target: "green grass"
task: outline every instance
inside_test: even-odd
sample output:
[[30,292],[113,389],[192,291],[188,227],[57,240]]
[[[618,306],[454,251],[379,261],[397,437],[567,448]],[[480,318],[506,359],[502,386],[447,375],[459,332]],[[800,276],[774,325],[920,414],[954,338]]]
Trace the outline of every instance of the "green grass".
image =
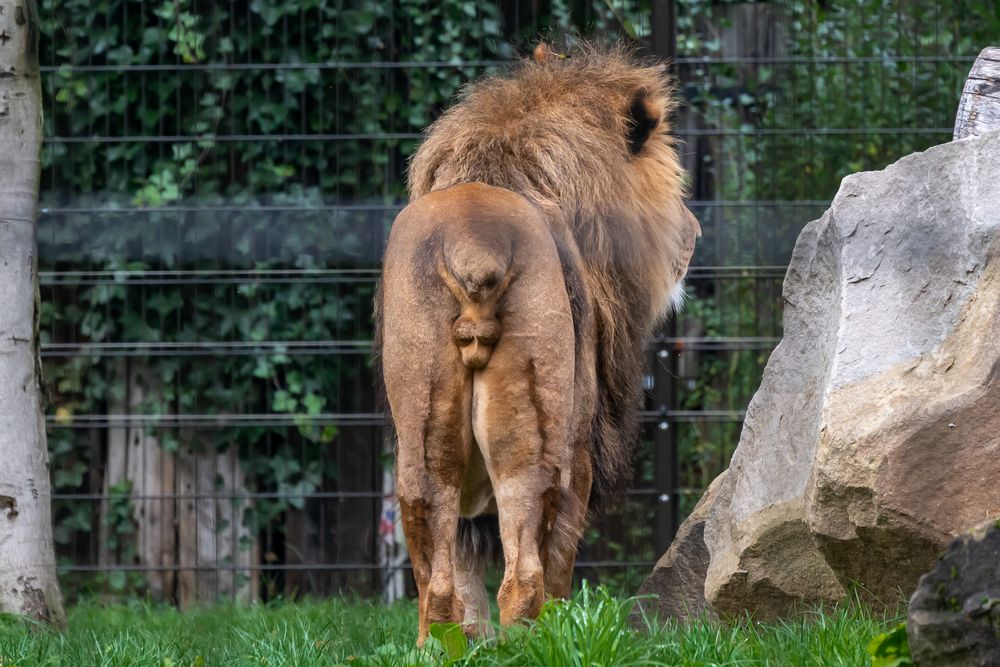
[[[70,629],[62,634],[10,617],[0,617],[0,666],[160,667],[265,666],[299,667],[436,665],[449,663],[441,644],[431,640],[423,650],[414,649],[416,610],[411,602],[388,607],[363,601],[336,599],[323,601],[261,605],[248,608],[222,606],[186,613],[138,604],[103,608],[89,604],[70,610]],[[455,664],[480,665],[601,665],[617,667],[631,665],[726,666],[768,665],[776,667],[844,665],[854,667],[871,664],[865,648],[871,638],[888,629],[897,619],[880,619],[856,606],[805,614],[802,619],[775,624],[757,624],[746,621],[731,626],[697,623],[690,626],[654,626],[647,634],[630,631],[627,620],[633,602],[613,597],[605,591],[583,590],[569,603],[549,603],[535,626],[509,630],[498,640],[475,644]]]

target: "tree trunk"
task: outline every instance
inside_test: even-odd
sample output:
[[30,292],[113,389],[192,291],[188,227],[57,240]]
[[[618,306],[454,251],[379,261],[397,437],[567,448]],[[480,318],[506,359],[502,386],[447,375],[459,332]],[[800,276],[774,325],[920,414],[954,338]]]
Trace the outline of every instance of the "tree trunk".
[[960,101],[955,123],[953,138],[955,140],[1000,129],[1000,47],[993,46],[983,49],[974,64],[966,81]]
[[34,0],[0,0],[0,611],[24,615],[63,626],[65,617],[57,581],[51,524],[50,491],[47,446],[40,396],[40,369],[37,338],[38,299],[36,255],[36,210],[39,187],[42,130],[41,95],[38,61],[38,17]]

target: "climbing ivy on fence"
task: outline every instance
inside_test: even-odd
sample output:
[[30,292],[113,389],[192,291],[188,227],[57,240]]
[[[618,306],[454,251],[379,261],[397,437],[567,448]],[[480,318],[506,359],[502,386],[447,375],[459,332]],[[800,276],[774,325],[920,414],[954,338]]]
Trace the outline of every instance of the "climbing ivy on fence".
[[[465,83],[549,29],[645,39],[649,34],[649,0],[554,0],[543,2],[533,24],[511,25],[511,3],[344,0],[291,0],[230,3],[195,0],[41,0],[42,44],[46,122],[40,243],[41,271],[101,272],[102,281],[44,282],[42,326],[44,343],[159,343],[370,340],[371,281],[328,280],[135,281],[151,272],[303,271],[364,270],[378,267],[382,238],[403,196],[403,173],[418,134]],[[758,67],[751,78],[729,63],[690,68],[680,94],[715,128],[778,129],[792,127],[875,128],[871,134],[796,137],[728,135],[717,142],[716,198],[736,200],[830,199],[844,173],[883,166],[902,154],[941,141],[941,136],[883,133],[876,129],[945,124],[968,65],[958,62],[912,62],[895,56],[972,54],[1000,29],[989,2],[911,3],[889,12],[882,0],[860,0],[850,6],[791,0],[775,5],[789,17],[789,56],[879,56],[867,65]],[[236,447],[251,490],[277,494],[253,503],[251,530],[278,529],[283,514],[338,473],[327,452],[340,433],[315,419],[322,414],[371,411],[368,363],[347,355],[298,354],[279,346],[258,354],[130,357],[154,370],[157,387],[135,411],[161,416],[184,413],[288,415],[289,424],[187,431],[149,426],[167,451],[193,439],[206,449]],[[82,354],[46,359],[51,414],[56,422],[49,435],[56,493],[99,493],[102,444],[95,429],[62,428],[81,415],[101,415],[125,401],[121,358]],[[763,313],[776,320],[780,294],[761,295],[755,279],[736,279],[694,292],[686,319],[709,336],[778,335],[758,330]],[[97,504],[66,501],[56,505],[56,538],[65,562],[85,560],[98,534],[125,561],[133,557],[134,521],[127,508],[130,488],[118,488],[98,531]],[[698,370],[681,399],[683,409],[742,409],[759,380],[766,350],[700,356]],[[686,509],[726,461],[739,425],[704,424],[679,434]],[[797,228],[792,224],[765,245],[759,219],[733,213],[711,230],[745,240],[719,255],[698,255],[702,263],[746,265],[785,258]],[[680,56],[720,56],[718,33],[730,2],[679,1]],[[651,508],[630,509],[627,531],[608,532],[607,553],[648,560],[652,549],[626,554],[624,543],[648,544]],[[141,590],[142,580],[66,577],[69,588],[95,584],[117,590]],[[648,483],[651,472],[644,466],[636,481]],[[253,68],[258,63],[300,66]]]
[[[713,199],[733,202],[762,201],[764,206],[710,208],[698,211],[706,234],[696,256],[701,265],[745,266],[786,263],[798,232],[805,223],[820,216],[845,175],[881,168],[905,155],[949,140],[959,95],[974,56],[1000,34],[1000,13],[994,0],[965,0],[953,3],[864,0],[848,3],[787,0],[765,3],[779,18],[780,30],[773,38],[782,42],[774,61],[691,64],[682,68],[681,95],[713,127],[731,131],[713,140],[704,157],[713,176]],[[708,336],[780,336],[780,285],[748,275],[696,287],[681,319]],[[759,383],[769,350],[738,350],[723,354],[701,354],[695,378],[681,395],[682,408],[742,410]],[[681,486],[694,492],[682,495],[682,515],[691,510],[701,491],[724,467],[739,435],[739,424],[696,424],[680,433]],[[723,58],[734,55],[725,51],[722,34],[751,3],[687,0],[678,3],[678,55]],[[818,205],[787,207],[774,203],[796,200],[816,201]]]
[[[418,132],[478,69],[472,66],[402,69],[367,69],[365,61],[483,61],[509,57],[495,8],[468,2],[430,8],[417,1],[332,3],[319,1],[230,3],[45,0],[42,4],[44,57],[59,68],[45,77],[47,143],[43,160],[42,270],[99,271],[122,277],[101,284],[47,285],[43,321],[45,342],[148,343],[370,340],[371,281],[226,282],[130,283],[127,278],[143,272],[182,271],[367,269],[377,266],[381,238],[403,193],[402,172],[415,140],[393,136]],[[306,495],[337,473],[323,452],[337,438],[337,428],[308,419],[324,413],[371,411],[367,364],[346,357],[291,354],[279,347],[269,354],[141,357],[154,370],[159,388],[135,411],[153,415],[246,413],[291,416],[291,425],[200,430],[202,448],[237,447],[252,490]],[[51,408],[59,423],[80,415],[107,414],[124,390],[120,359],[86,354],[47,362]],[[101,491],[92,480],[103,462],[92,431],[55,427],[50,433],[56,492]],[[67,502],[57,504],[57,537],[68,560],[84,533],[94,528],[94,504]],[[258,499],[249,515],[256,529],[273,524],[289,506],[303,507],[301,496]],[[106,546],[130,559],[119,543],[135,531],[120,502],[105,512],[105,521],[116,522]],[[154,429],[164,449],[177,450],[181,436],[175,428]],[[231,67],[245,63],[328,63],[321,67],[279,68]],[[112,589],[127,585],[124,577],[111,578]],[[310,133],[330,137],[319,141],[301,140]],[[153,142],[130,137],[173,137]]]

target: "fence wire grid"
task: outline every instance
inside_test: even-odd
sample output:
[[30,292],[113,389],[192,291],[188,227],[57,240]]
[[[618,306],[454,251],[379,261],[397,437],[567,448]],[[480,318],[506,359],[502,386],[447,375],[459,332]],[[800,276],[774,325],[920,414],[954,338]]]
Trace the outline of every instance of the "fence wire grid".
[[210,2],[206,0],[111,0],[98,4],[41,0],[45,137],[39,240],[43,357],[49,397],[47,420],[53,474],[55,531],[62,583],[69,596],[140,596],[185,605],[222,598],[248,600],[353,592],[394,597],[412,592],[392,495],[392,456],[371,386],[371,301],[387,231],[404,198],[405,163],[425,128],[470,79],[501,68],[544,36],[563,34],[634,40],[644,52],[672,59],[682,105],[672,123],[690,179],[689,203],[704,230],[689,276],[687,306],[648,343],[642,435],[632,487],[618,512],[589,529],[581,548],[576,575],[634,590],[710,481],[725,469],[739,436],[744,411],[781,329],[781,282],[797,233],[823,212],[844,174],[881,167],[908,153],[949,140],[959,92],[975,55],[1000,28],[995,2],[862,0],[845,7],[819,0],[744,3],[677,0],[393,1]]

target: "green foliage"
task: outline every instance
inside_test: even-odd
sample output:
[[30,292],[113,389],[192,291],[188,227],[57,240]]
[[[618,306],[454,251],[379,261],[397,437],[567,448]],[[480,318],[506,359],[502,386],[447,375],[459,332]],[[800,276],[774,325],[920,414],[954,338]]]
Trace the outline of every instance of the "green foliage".
[[[41,0],[43,57],[46,106],[40,256],[40,270],[101,272],[103,279],[44,285],[41,335],[46,343],[192,344],[370,340],[372,282],[335,274],[378,267],[383,238],[403,193],[404,167],[418,135],[469,80],[490,68],[469,63],[502,61],[547,32],[649,37],[649,0],[553,0],[515,27],[497,3],[358,0],[198,3],[187,0]],[[1000,31],[1000,19],[987,2],[889,4],[876,0],[847,4],[788,0],[773,5],[788,18],[788,64],[697,64],[684,66],[682,95],[707,128],[728,131],[701,150],[713,182],[712,197],[724,200],[828,200],[845,173],[875,168],[944,139],[943,135],[894,131],[898,128],[949,127],[967,62],[923,62],[918,55],[970,56]],[[54,490],[87,494],[101,490],[101,433],[71,426],[74,418],[126,408],[148,414],[261,414],[285,419],[274,425],[180,430],[150,427],[165,450],[237,448],[250,490],[292,495],[260,498],[245,515],[252,528],[280,536],[288,511],[305,507],[302,495],[336,486],[340,472],[331,452],[344,440],[328,414],[372,411],[369,364],[357,355],[301,354],[279,343],[250,353],[200,356],[81,356],[47,359]],[[716,207],[696,210],[706,231],[696,259],[701,266],[783,265],[800,226],[821,208]],[[738,275],[695,286],[677,330],[715,337],[780,336],[780,279]],[[767,349],[698,353],[684,378],[679,407],[688,410],[742,410],[759,381]],[[682,516],[727,463],[739,433],[738,423],[675,424],[681,461]],[[55,534],[63,562],[80,558],[79,547],[96,530],[113,544],[100,544],[128,563],[135,555],[123,491],[108,504],[116,523],[101,528],[88,502],[57,502]],[[652,505],[630,500],[617,518],[592,531],[591,556],[652,561]],[[732,23],[728,2],[679,1],[678,44],[680,57],[725,56],[721,32]],[[124,378],[136,367],[150,371],[157,384],[140,406],[128,406]],[[256,272],[234,280],[138,281],[142,271],[220,276],[234,270]],[[797,59],[841,54],[872,59],[858,64],[818,64]],[[142,580],[115,576],[97,587],[141,592]],[[636,485],[652,483],[651,443],[646,442]],[[867,133],[786,133],[797,128],[872,129]],[[213,67],[255,63],[320,63],[293,68]],[[299,271],[300,279],[269,279],[269,271]],[[641,572],[624,573],[617,584],[632,589]],[[68,576],[63,581],[71,595],[85,582]],[[364,67],[370,61],[408,64],[382,68]],[[133,141],[137,137],[178,137],[177,141]]]
[[165,2],[154,10],[154,14],[165,22],[169,27],[166,34],[168,40],[174,44],[173,53],[181,57],[182,61],[189,64],[196,63],[205,58],[204,45],[207,37],[199,28],[200,17],[190,11],[191,0],[174,0],[170,2]]
[[[134,510],[134,505],[131,498],[132,483],[129,479],[108,488],[107,510],[103,514],[103,527],[107,536],[103,546],[115,557],[116,562],[128,565],[136,563],[136,535],[138,531]],[[140,573],[121,570],[114,570],[102,575],[111,591],[118,594],[138,591],[142,585],[142,577]]]
[[871,667],[912,667],[913,663],[910,654],[906,629],[906,622],[898,625],[887,632],[881,634],[872,639],[867,646],[867,650],[871,657]]
[[[862,170],[879,169],[905,155],[948,140],[961,89],[973,57],[1000,32],[1000,17],[993,2],[962,2],[950,5],[926,1],[901,4],[870,0],[847,3],[823,3],[810,0],[785,0],[769,4],[786,29],[780,62],[751,63],[725,62],[687,64],[680,68],[683,94],[708,128],[726,131],[698,149],[704,162],[698,167],[712,184],[704,195],[723,201],[765,203],[695,209],[705,231],[695,256],[701,266],[785,266],[800,228],[821,213],[845,175]],[[683,334],[716,337],[777,337],[781,335],[781,279],[758,277],[748,270],[705,284],[695,283],[677,328]],[[693,354],[697,369],[679,395],[682,409],[743,410],[759,383],[769,349]],[[691,509],[704,487],[724,468],[739,435],[738,425],[700,423],[678,428],[683,516]],[[727,57],[725,34],[744,8],[729,3],[684,0],[678,4],[678,48],[680,57]],[[782,205],[793,200],[818,201],[819,206]],[[857,63],[836,60],[857,57]]]
[[443,664],[450,665],[464,657],[468,651],[469,641],[462,629],[461,625],[454,623],[435,623],[430,625],[429,632],[430,636],[439,643],[444,653],[445,660]]
[[[368,341],[373,283],[335,273],[378,267],[384,235],[403,196],[405,162],[417,141],[411,137],[429,124],[464,84],[485,70],[475,63],[505,60],[513,54],[513,40],[535,39],[537,26],[525,26],[505,35],[498,4],[466,2],[427,3],[422,0],[333,2],[319,1],[226,3],[41,0],[43,64],[59,67],[45,76],[46,126],[39,244],[41,271],[100,272],[100,279],[43,284],[42,338],[45,343],[167,345],[209,342],[265,344],[258,352],[191,356],[77,356],[46,359],[45,373],[52,388],[50,411],[57,421],[49,436],[56,493],[91,493],[102,490],[102,432],[72,427],[79,416],[128,412],[156,416],[179,414],[257,414],[286,419],[278,425],[183,429],[149,427],[165,450],[237,448],[250,491],[268,493],[243,514],[252,528],[279,540],[287,511],[305,507],[304,494],[339,486],[334,449],[340,434],[328,414],[374,411],[367,360],[356,355],[299,354],[281,342]],[[58,501],[55,507],[57,541],[63,563],[78,562],[101,513],[90,502]],[[599,31],[617,28],[610,6],[595,0],[573,16],[538,15],[539,24]],[[66,592],[142,590],[142,578],[114,573],[111,579],[64,575]],[[128,565],[135,560],[135,531],[100,530],[101,548]],[[126,379],[136,369],[155,378],[141,405],[130,405]],[[320,63],[296,68],[226,68],[243,63]],[[291,270],[306,277],[294,280],[268,280],[268,272]],[[148,273],[191,275],[193,280],[148,280]],[[371,61],[413,62],[413,67],[365,67]],[[261,277],[215,280],[234,270]],[[167,136],[173,141],[134,140]]]
[[584,583],[580,592],[572,602],[553,600],[547,602],[531,629],[531,636],[524,639],[524,655],[530,664],[547,665],[616,665],[641,664],[648,655],[648,646],[638,641],[633,633],[627,630],[629,615],[635,603],[635,598],[617,599],[604,588],[594,590]]
[[[150,415],[243,413],[288,416],[288,426],[155,430],[164,449],[176,451],[182,441],[205,451],[237,446],[250,490],[293,495],[257,499],[246,519],[279,534],[285,511],[304,507],[303,497],[338,478],[331,454],[339,431],[324,414],[372,411],[369,368],[364,358],[295,353],[280,342],[370,340],[371,281],[308,278],[310,273],[376,268],[383,236],[403,191],[402,169],[415,142],[391,136],[420,131],[478,70],[470,65],[404,70],[308,67],[297,69],[172,69],[154,75],[127,70],[130,66],[213,63],[354,63],[376,60],[463,62],[508,57],[511,48],[500,39],[497,7],[455,3],[430,8],[415,0],[390,3],[252,2],[246,12],[229,3],[162,2],[43,0],[43,54],[61,69],[45,77],[48,137],[104,136],[108,141],[48,142],[43,157],[43,215],[40,226],[41,270],[103,271],[110,279],[45,287],[42,329],[44,342],[189,344],[204,341],[278,343],[247,354],[132,357],[128,360],[85,355],[47,360],[45,372],[53,389],[49,407],[58,424],[50,435],[55,492],[84,492],[100,483],[101,451],[87,430],[67,428],[76,416],[130,411]],[[93,525],[94,508],[81,502],[56,503],[56,539],[65,558]],[[135,277],[147,271],[223,275],[230,270],[253,271],[264,279],[146,282]],[[125,378],[136,369],[149,369],[157,382],[141,406],[126,406]],[[135,532],[109,530],[110,549],[126,564],[135,556],[125,548]],[[377,137],[283,142],[253,138],[292,133]],[[290,281],[266,280],[269,270],[294,270],[307,277]],[[134,141],[124,137],[164,135],[193,138],[169,143]],[[93,65],[121,67],[124,72],[73,68]],[[112,590],[125,589],[120,573],[113,574]],[[248,137],[221,143],[219,135]],[[77,579],[64,579],[72,595]],[[412,26],[404,35],[395,25]]]
[[[416,603],[387,606],[334,598],[322,602],[278,603],[248,607],[218,606],[183,612],[136,603],[125,606],[84,605],[69,610],[69,630],[63,634],[7,617],[0,617],[0,653],[6,666],[102,665],[106,667],[222,666],[241,667],[252,665],[386,667],[438,665],[448,660],[441,644],[431,638],[422,650],[415,647]],[[688,625],[648,623],[648,629],[638,633],[627,624],[634,600],[615,599],[604,590],[587,588],[568,602],[548,604],[539,620],[528,627],[507,628],[494,640],[475,642],[453,665],[544,665],[553,667],[593,665],[674,665],[730,667],[753,665],[815,665],[853,667],[868,664],[867,639],[883,632],[896,622],[877,619],[861,608],[851,607],[809,613],[798,619],[768,625],[742,621],[730,627],[701,620]]]

